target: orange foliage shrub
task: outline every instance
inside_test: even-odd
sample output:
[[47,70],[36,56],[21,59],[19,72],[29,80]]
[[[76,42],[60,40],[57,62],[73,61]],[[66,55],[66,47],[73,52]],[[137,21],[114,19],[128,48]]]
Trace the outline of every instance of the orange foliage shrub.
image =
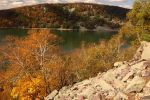
[[35,78],[31,77],[33,78],[29,77],[26,77],[18,81],[16,85],[12,90],[11,95],[15,100],[16,98],[20,100],[39,100],[43,99],[43,97],[45,94],[43,92],[45,88],[44,83],[42,82],[44,82],[40,76]]

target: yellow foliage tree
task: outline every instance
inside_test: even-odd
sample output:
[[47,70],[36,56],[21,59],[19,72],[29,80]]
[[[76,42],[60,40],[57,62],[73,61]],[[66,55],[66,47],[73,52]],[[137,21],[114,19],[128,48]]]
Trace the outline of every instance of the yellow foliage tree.
[[43,99],[43,98],[45,94],[43,92],[45,88],[42,77],[39,76],[34,78],[32,76],[32,78],[30,77],[26,77],[18,81],[16,85],[12,90],[11,95],[14,99],[25,100],[39,100]]

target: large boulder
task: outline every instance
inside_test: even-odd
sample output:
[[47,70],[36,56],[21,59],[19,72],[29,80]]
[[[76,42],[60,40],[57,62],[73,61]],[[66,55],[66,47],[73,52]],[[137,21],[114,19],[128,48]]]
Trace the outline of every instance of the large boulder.
[[132,81],[128,84],[125,90],[125,93],[138,92],[140,92],[143,88],[145,86],[146,80],[145,81],[142,77],[136,76],[135,76]]

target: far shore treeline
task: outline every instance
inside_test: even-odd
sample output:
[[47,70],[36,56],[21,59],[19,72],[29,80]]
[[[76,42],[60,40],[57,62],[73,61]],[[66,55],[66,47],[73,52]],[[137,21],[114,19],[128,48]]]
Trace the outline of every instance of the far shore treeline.
[[121,8],[121,7],[102,5],[96,4],[76,3],[72,3],[70,4],[42,4],[30,6],[23,7],[5,10],[0,10],[0,27],[12,27],[31,28],[54,28],[73,29],[84,29],[82,28],[90,29],[94,29],[98,27],[99,26],[103,26],[113,28],[117,28],[121,26],[124,22],[126,17],[126,15],[129,10],[130,9]]

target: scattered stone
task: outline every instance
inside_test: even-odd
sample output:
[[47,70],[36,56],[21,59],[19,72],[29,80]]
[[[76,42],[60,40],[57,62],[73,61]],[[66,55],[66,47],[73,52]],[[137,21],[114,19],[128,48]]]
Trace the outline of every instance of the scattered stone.
[[123,62],[116,62],[115,64],[114,62],[114,67],[118,67],[124,64]]

